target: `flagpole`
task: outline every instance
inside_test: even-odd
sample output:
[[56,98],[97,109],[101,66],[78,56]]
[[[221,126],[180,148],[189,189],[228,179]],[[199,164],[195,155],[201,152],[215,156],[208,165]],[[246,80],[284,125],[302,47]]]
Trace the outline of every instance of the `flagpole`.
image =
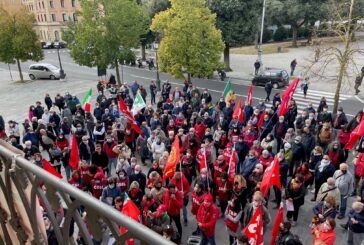
[[180,160],[179,162],[180,167],[181,179],[181,184],[182,194],[184,197],[183,186],[183,180],[182,165]]
[[[228,177],[229,175],[229,174],[231,166],[232,158],[234,156],[231,155],[229,162],[228,173]],[[236,153],[234,152],[235,150],[235,144],[234,142],[233,149],[232,153]]]

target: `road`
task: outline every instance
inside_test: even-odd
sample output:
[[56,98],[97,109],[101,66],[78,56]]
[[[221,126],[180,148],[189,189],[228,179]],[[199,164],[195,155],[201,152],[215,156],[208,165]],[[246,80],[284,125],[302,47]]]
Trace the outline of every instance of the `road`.
[[[75,64],[67,49],[62,49],[60,53],[63,68],[67,74],[66,81],[97,81],[97,69],[81,66]],[[312,90],[309,89],[307,99],[303,97],[302,91],[298,88],[293,97],[295,98],[300,112],[307,106],[308,102],[312,102],[315,108],[317,107],[321,97],[325,96],[329,106],[329,110],[332,109],[334,101],[334,94],[330,92],[325,92],[325,88],[322,88],[322,91]],[[123,66],[121,70],[123,74],[123,81],[130,82],[136,80],[144,85],[149,85],[149,83],[152,79],[156,79],[156,70],[140,69],[135,67]],[[355,115],[359,110],[363,109],[363,104],[359,98],[349,95],[340,94],[340,105],[349,116]],[[214,97],[217,97],[221,95],[226,83],[217,79],[201,79],[193,78],[193,83],[197,85],[199,88],[203,88],[207,87]],[[232,82],[232,88],[237,94],[245,99],[246,97],[250,81],[233,79]],[[49,63],[58,66],[58,60],[56,50],[45,50],[45,59],[41,62]],[[254,87],[253,92],[253,104],[256,104],[260,101],[265,98],[265,92],[263,87]],[[168,79],[174,86],[182,86],[183,81],[174,79],[169,75],[161,72],[160,77],[162,81]],[[26,72],[30,64],[35,62],[26,62],[22,64],[22,69]],[[0,68],[7,69],[9,68],[6,64],[0,63]],[[272,97],[275,92],[281,92],[285,88],[277,90],[272,90]],[[10,65],[11,70],[16,71],[17,69],[15,65]],[[108,74],[112,73],[115,74],[115,70],[108,70]]]
[[[83,67],[74,63],[67,50],[62,50],[60,54],[62,60],[63,68],[67,74],[66,81],[35,81],[25,84],[13,84],[7,85],[6,90],[1,87],[0,92],[0,113],[3,114],[5,120],[10,120],[10,116],[20,122],[26,115],[26,110],[29,104],[34,103],[35,100],[43,100],[44,93],[49,92],[53,98],[56,92],[63,92],[68,91],[82,98],[90,86],[95,87],[97,79],[97,72],[96,68]],[[293,233],[299,234],[305,244],[311,244],[312,238],[309,226],[312,216],[312,210],[313,204],[310,200],[312,194],[308,193],[306,197],[305,204],[301,209],[298,226],[292,229]],[[131,82],[129,81],[136,80],[143,85],[149,85],[149,81],[156,78],[156,72],[132,67],[123,67],[123,75],[124,81]],[[297,91],[294,96],[299,106],[301,112],[310,100],[316,107],[321,96],[326,96],[331,109],[333,102],[333,94],[322,91],[309,91],[308,101],[304,99],[301,91]],[[212,79],[193,79],[193,83],[202,88],[207,87],[212,94],[214,102],[221,95],[226,83],[224,82]],[[354,97],[343,95],[342,100],[340,104],[344,109],[347,114],[353,115],[364,106]],[[219,219],[216,228],[216,238],[217,244],[222,245],[228,244],[228,237],[223,219]],[[236,91],[239,96],[246,96],[250,81],[232,80],[232,89]],[[189,222],[187,227],[183,227],[183,241],[187,241],[188,237],[196,227],[196,222],[194,217],[189,217]],[[58,59],[55,50],[46,50],[43,62],[50,63],[58,66]],[[263,87],[254,87],[253,92],[253,105],[265,98],[265,92]],[[271,228],[277,211],[270,208],[274,205],[269,204],[270,212],[272,217],[272,221],[265,233],[265,244],[269,244]],[[337,225],[337,244],[345,244],[345,232]],[[161,73],[161,80],[169,79],[174,86],[181,86],[184,82],[172,78],[167,74]],[[33,62],[27,62],[22,64],[23,71],[26,71],[28,66]],[[3,71],[8,69],[8,65],[0,63],[0,67]],[[16,71],[16,66],[12,65],[10,67],[12,71]],[[345,221],[337,221],[338,225]],[[116,71],[108,70],[109,74]],[[21,98],[21,100],[14,100],[14,98]]]

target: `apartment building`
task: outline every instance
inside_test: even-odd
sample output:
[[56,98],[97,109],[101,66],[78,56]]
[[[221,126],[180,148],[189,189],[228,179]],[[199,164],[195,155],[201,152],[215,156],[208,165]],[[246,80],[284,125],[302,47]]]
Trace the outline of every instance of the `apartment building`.
[[50,41],[62,41],[62,29],[67,28],[67,21],[77,21],[77,17],[76,12],[80,9],[80,5],[79,0],[21,0],[22,3],[28,11],[32,12],[35,16],[36,20],[34,27],[41,41],[47,42]]

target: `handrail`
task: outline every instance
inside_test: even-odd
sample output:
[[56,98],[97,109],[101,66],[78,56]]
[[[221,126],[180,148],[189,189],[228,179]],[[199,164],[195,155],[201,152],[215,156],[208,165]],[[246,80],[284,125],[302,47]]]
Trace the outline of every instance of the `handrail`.
[[[34,205],[33,201],[37,202],[40,197],[45,195],[34,194],[42,190],[38,183],[43,183],[48,191],[45,196],[60,194],[64,200],[69,210],[73,213],[69,219],[73,219],[77,223],[83,220],[76,210],[82,205],[86,208],[88,214],[97,216],[96,221],[102,220],[103,225],[108,227],[113,234],[117,245],[120,242],[125,242],[126,239],[133,238],[141,241],[141,244],[149,244],[170,245],[174,243],[166,240],[161,236],[148,228],[138,223],[86,193],[65,182],[60,182],[60,180],[19,155],[19,150],[13,147],[0,139],[0,198],[2,189],[5,200],[0,200],[0,212],[4,210],[4,201],[7,201],[6,206],[19,204],[10,203],[10,200],[14,200],[14,193],[25,194],[25,196],[19,195],[23,197],[27,196],[26,189],[16,188],[15,193],[12,188],[19,186],[24,186],[24,182],[26,178],[22,178],[22,176],[27,176],[29,181],[33,184],[32,189],[33,196],[28,201]],[[32,218],[36,219],[35,209],[33,214],[28,214],[29,220],[33,228],[32,231],[34,234],[40,232],[38,226]],[[129,231],[122,235],[117,227],[124,226]],[[63,241],[57,241],[62,245],[69,238],[63,234]],[[7,222],[0,220],[0,234],[1,236],[1,228],[4,229],[2,224]],[[91,241],[90,237],[84,237],[84,241]],[[53,224],[56,234],[57,224]],[[11,185],[11,181],[18,183]],[[94,227],[89,227],[89,229],[95,230]],[[58,233],[57,240],[61,239]],[[53,210],[57,210],[52,204]],[[17,215],[10,212],[12,216]],[[86,230],[86,234],[91,234]],[[37,245],[39,241],[34,241]],[[16,217],[20,219],[25,217]],[[5,168],[1,165],[5,164]],[[2,238],[0,237],[0,245]],[[26,205],[22,199],[24,205]],[[62,233],[68,233],[67,231]]]

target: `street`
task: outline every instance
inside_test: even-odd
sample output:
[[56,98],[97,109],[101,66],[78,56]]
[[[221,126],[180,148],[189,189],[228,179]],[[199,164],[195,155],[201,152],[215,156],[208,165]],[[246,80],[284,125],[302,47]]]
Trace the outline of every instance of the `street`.
[[[0,78],[1,83],[0,88],[0,113],[6,121],[13,119],[21,123],[27,116],[27,111],[30,104],[34,104],[36,100],[44,102],[44,96],[48,91],[53,99],[57,92],[64,94],[67,90],[73,95],[77,95],[81,100],[91,86],[96,92],[97,73],[97,69],[80,66],[74,63],[67,50],[61,50],[60,52],[63,68],[68,77],[63,81],[51,81],[45,80],[37,81],[33,81],[23,84],[6,81],[2,78]],[[301,209],[297,227],[292,228],[292,232],[300,236],[304,244],[312,244],[312,237],[309,226],[312,216],[312,208],[314,203],[310,201],[312,194],[308,192],[305,200],[305,204]],[[309,90],[307,98],[305,100],[299,86],[294,96],[297,102],[299,111],[300,112],[306,107],[308,102],[312,102],[316,109],[322,96],[326,97],[330,110],[332,110],[334,99],[334,94],[329,92],[325,92],[325,88],[320,91]],[[150,80],[156,79],[156,71],[125,66],[122,69],[124,81],[130,84],[131,80],[136,80],[145,87],[149,94],[149,84]],[[213,101],[216,101],[223,92],[226,83],[215,79],[197,79],[193,78],[193,83],[197,85],[200,89],[207,87],[213,96]],[[355,97],[348,95],[341,95],[340,104],[343,108],[345,113],[350,116],[355,115],[359,110],[363,109],[363,104]],[[216,231],[215,235],[217,244],[222,245],[228,244],[228,235],[225,229],[225,224],[223,219],[219,219],[216,227]],[[236,91],[237,95],[245,100],[250,83],[250,81],[244,80],[232,80],[232,89]],[[189,216],[188,226],[183,228],[183,241],[187,241],[188,236],[196,229],[195,217]],[[253,87],[253,106],[264,99],[266,94],[263,87]],[[48,63],[59,66],[58,62],[57,53],[52,50],[45,50],[45,57],[42,63]],[[272,219],[267,231],[265,231],[265,244],[269,244],[270,240],[270,233],[275,217],[277,211],[272,209],[273,204],[269,203],[271,218]],[[337,228],[336,226],[337,239],[336,244],[345,244],[346,232],[338,226],[346,220],[337,221]],[[162,81],[169,79],[172,85],[182,87],[183,81],[174,79],[167,74],[161,73],[160,77]],[[36,62],[21,63],[25,79],[28,79],[26,72],[29,65]],[[0,62],[0,74],[4,74],[8,73],[8,65]],[[16,65],[9,65],[13,75],[17,73]],[[284,88],[277,91],[273,90],[272,95],[276,92],[283,92]],[[115,74],[114,70],[108,70],[108,74],[112,73]],[[94,101],[97,96],[93,96]],[[190,203],[188,209],[190,211]]]

